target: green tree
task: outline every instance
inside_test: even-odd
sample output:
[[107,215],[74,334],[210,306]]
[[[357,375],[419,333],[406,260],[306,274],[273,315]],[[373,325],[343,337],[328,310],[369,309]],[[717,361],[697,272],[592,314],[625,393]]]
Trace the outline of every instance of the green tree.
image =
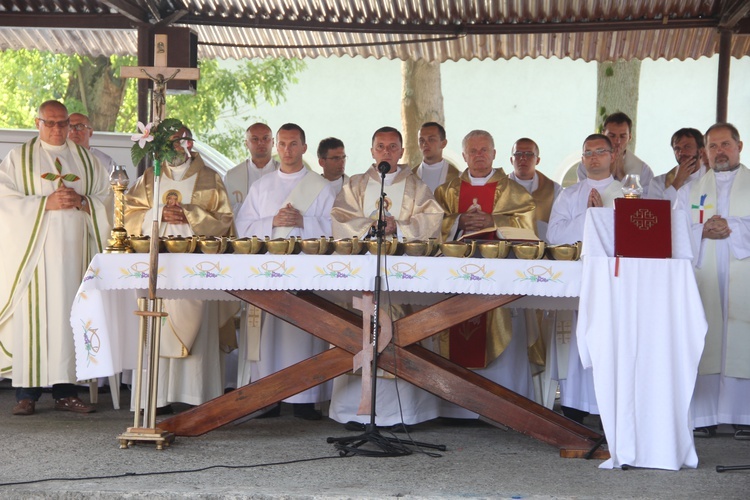
[[[8,50],[0,52],[0,85],[5,91],[0,94],[0,128],[33,128],[36,109],[46,99],[58,99],[65,103],[70,112],[81,112],[89,115],[95,129],[130,133],[136,131],[137,115],[137,84],[135,79],[124,80],[119,78],[119,68],[124,65],[136,65],[136,57],[91,57],[25,50]],[[240,127],[220,133],[216,129],[217,123],[228,117],[236,117],[243,106],[255,107],[260,101],[276,104],[282,101],[289,85],[297,82],[296,76],[305,66],[300,60],[277,59],[239,61],[232,69],[222,68],[216,60],[200,60],[201,77],[196,95],[167,95],[167,116],[182,119],[202,141],[210,144],[230,158],[244,157],[244,128]],[[240,116],[246,121],[250,116]],[[30,72],[28,68],[40,68]]]

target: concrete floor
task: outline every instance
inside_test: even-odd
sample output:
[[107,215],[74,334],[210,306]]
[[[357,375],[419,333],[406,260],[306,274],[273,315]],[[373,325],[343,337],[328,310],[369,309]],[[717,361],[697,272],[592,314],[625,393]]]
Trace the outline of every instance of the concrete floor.
[[[0,498],[5,499],[213,498],[305,499],[328,498],[577,498],[616,498],[745,499],[750,497],[750,471],[715,472],[716,465],[750,464],[750,441],[735,441],[728,430],[711,439],[700,439],[696,442],[700,463],[698,469],[674,472],[654,470],[598,470],[599,461],[559,458],[557,449],[519,434],[483,424],[467,427],[450,427],[435,421],[417,425],[411,434],[414,439],[448,446],[437,458],[420,452],[399,458],[340,457],[326,437],[352,434],[332,420],[309,422],[295,419],[286,404],[280,418],[249,421],[226,427],[197,438],[177,438],[171,447],[161,451],[144,444],[121,450],[115,437],[132,424],[132,415],[127,409],[113,410],[109,394],[101,394],[97,413],[82,415],[54,411],[50,394],[44,394],[37,406],[37,415],[26,417],[11,416],[15,393],[4,380],[0,385],[0,440],[3,460],[0,464]],[[124,392],[122,401],[128,401],[130,393]]]

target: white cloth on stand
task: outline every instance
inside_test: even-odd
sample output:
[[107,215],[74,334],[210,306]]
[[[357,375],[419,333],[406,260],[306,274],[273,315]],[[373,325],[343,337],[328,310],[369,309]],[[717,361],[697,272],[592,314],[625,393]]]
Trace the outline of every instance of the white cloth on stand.
[[[588,210],[585,233],[582,283],[577,331],[578,346],[583,366],[592,368],[597,401],[611,457],[599,466],[603,468],[630,466],[675,470],[685,467],[695,468],[698,463],[689,415],[689,407],[707,326],[690,260],[690,245],[673,247],[673,254],[688,258],[658,259],[615,258],[601,253],[602,249],[613,249],[609,227],[614,225],[611,209]],[[685,231],[681,213],[673,212],[673,241],[686,241],[677,234]],[[598,246],[595,240],[601,238],[604,243]]]

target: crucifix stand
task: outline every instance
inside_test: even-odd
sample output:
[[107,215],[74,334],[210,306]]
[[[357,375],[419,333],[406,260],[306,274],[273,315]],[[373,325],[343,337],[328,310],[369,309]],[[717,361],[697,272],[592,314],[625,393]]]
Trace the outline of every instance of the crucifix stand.
[[[158,210],[155,209],[150,241],[149,284],[149,297],[138,299],[138,310],[134,313],[139,316],[139,344],[134,401],[134,425],[117,437],[121,449],[128,448],[138,442],[154,442],[158,451],[173,442],[175,434],[157,427],[155,422],[157,402],[159,347],[162,322],[167,315],[163,310],[162,299],[157,297],[159,227]],[[152,120],[155,126],[165,119],[165,103],[167,83],[172,80],[198,80],[200,71],[196,68],[170,68],[167,64],[167,35],[156,34],[155,40],[154,67],[121,67],[121,77],[147,78],[153,81],[152,102]],[[160,195],[159,191],[160,175],[159,168],[155,168],[153,207],[158,207]],[[145,384],[146,394],[145,403],[141,417],[142,392]]]

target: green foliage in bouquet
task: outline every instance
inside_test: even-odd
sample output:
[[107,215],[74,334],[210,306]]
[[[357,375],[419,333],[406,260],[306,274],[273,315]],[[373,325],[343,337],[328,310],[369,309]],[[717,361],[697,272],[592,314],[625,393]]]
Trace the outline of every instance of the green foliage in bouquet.
[[174,149],[172,136],[185,126],[180,120],[173,118],[167,118],[154,127],[152,123],[145,125],[141,122],[138,122],[138,128],[141,134],[135,134],[130,137],[135,142],[131,149],[131,158],[135,166],[145,157],[149,155],[155,160],[162,162],[171,162],[175,157],[177,153]]

